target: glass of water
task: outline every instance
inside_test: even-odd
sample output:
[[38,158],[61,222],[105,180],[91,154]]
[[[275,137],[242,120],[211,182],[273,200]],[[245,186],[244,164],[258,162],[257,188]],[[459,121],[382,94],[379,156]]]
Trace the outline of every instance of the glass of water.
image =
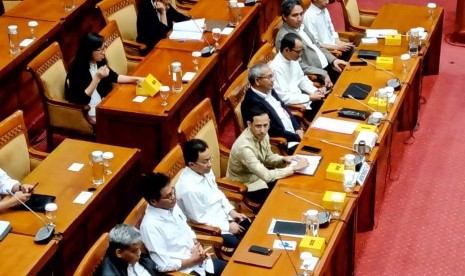
[[169,95],[170,90],[169,86],[162,86],[159,91],[160,93],[160,95],[163,100],[161,104],[163,106],[167,106],[168,104],[167,99]]
[[434,18],[434,13],[436,6],[436,4],[434,3],[429,3],[427,4],[428,12],[428,20],[433,20]]
[[48,225],[55,226],[54,219],[55,221],[57,210],[57,204],[55,203],[49,203],[45,205],[45,211],[46,217],[50,220]]
[[199,70],[199,58],[201,57],[201,53],[197,51],[193,51],[195,52],[192,52],[192,61],[194,65],[194,70],[197,71]]
[[212,34],[213,38],[215,41],[215,47],[218,47],[219,45],[219,43],[218,42],[221,36],[221,29],[219,28],[213,28],[212,30]]
[[406,53],[407,54],[402,54],[400,58],[401,58],[402,62],[402,66],[403,66],[402,72],[403,74],[407,74],[408,73],[407,62],[410,58],[410,54]]

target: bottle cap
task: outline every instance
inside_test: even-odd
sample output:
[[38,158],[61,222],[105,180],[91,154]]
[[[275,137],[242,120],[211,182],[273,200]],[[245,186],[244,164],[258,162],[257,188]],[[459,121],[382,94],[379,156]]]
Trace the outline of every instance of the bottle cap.
[[28,24],[29,27],[37,27],[38,26],[38,22],[36,21],[29,21]]
[[245,6],[245,4],[243,3],[237,3],[237,7],[240,8],[246,7]]
[[201,52],[197,51],[193,51],[195,52],[192,52],[192,56],[195,57],[201,57]]
[[318,216],[318,212],[319,213],[317,210],[313,209],[309,210],[306,212],[306,214],[309,218],[310,217]]
[[47,203],[45,206],[45,211],[51,212],[52,211],[56,211],[57,209],[57,204],[53,203]]
[[17,31],[17,25],[9,25],[8,28],[9,32],[12,33],[16,33]]
[[171,64],[171,68],[172,72],[177,72],[181,71],[181,63],[179,62],[172,62]]
[[114,156],[113,152],[105,152],[102,154],[102,158],[105,159],[110,159],[114,158]]
[[436,8],[436,3],[428,3],[427,6],[429,8]]
[[161,92],[168,92],[170,89],[170,87],[168,86],[161,86],[160,89]]

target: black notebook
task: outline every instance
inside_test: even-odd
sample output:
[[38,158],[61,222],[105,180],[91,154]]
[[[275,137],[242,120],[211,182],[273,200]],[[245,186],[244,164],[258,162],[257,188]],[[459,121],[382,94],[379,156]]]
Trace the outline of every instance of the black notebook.
[[357,57],[360,59],[361,58],[367,59],[371,59],[373,60],[380,56],[380,51],[372,50],[361,50],[363,49],[359,50]]
[[350,97],[348,96],[350,95],[356,99],[363,100],[367,97],[370,92],[372,88],[371,86],[366,84],[360,83],[351,83],[344,92],[342,96],[346,98]]
[[[56,198],[55,196],[46,195],[38,194],[32,194],[29,200],[25,202],[26,205],[36,212],[45,212],[45,206],[46,204],[54,202]],[[24,210],[28,209],[21,204],[16,206],[11,208],[11,209],[20,210]]]
[[273,229],[273,233],[279,233],[282,235],[303,236],[306,234],[306,225],[302,223],[299,222],[285,221],[276,220],[275,225]]

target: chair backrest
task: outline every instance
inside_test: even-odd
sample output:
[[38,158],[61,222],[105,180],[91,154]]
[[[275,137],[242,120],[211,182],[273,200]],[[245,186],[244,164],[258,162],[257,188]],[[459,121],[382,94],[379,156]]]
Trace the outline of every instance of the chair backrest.
[[275,38],[278,32],[282,25],[282,17],[280,16],[276,16],[274,20],[271,22],[266,31],[262,34],[261,39],[262,42],[265,43],[267,42],[274,46],[275,42]]
[[264,63],[268,63],[272,61],[276,55],[276,49],[271,43],[265,42],[261,47],[254,55],[249,62],[248,66],[249,68],[253,65],[260,62]]
[[100,10],[107,24],[114,20],[118,23],[119,29],[121,33],[122,38],[127,40],[136,41],[137,35],[137,11],[136,6],[134,0],[104,0],[96,4]]
[[98,33],[104,37],[105,56],[109,67],[117,73],[119,74],[126,75],[128,74],[128,64],[122,38],[118,28],[116,21],[111,21]]
[[344,19],[347,16],[348,23],[353,26],[359,26],[360,24],[360,14],[358,5],[357,0],[340,0],[343,5],[343,9]]
[[212,169],[215,176],[224,176],[225,172],[222,171],[219,140],[217,123],[211,102],[209,98],[206,98],[190,111],[178,127],[178,131],[181,142],[188,141],[195,138],[203,140],[207,143],[212,155],[213,160],[212,163]]
[[44,100],[50,99],[58,101],[66,102],[64,91],[64,87],[67,71],[58,42],[54,42],[38,55],[29,63],[27,68],[32,74],[36,82]]
[[302,8],[305,10],[306,10],[310,7],[311,3],[311,0],[302,0],[302,6],[303,4]]
[[74,274],[76,276],[84,276],[93,275],[103,260],[105,256],[107,250],[109,246],[109,236],[108,232],[101,234],[100,237],[89,250],[80,263]]
[[11,177],[20,181],[26,177],[31,171],[31,164],[29,154],[29,141],[26,127],[24,122],[22,110],[18,110],[11,115],[0,122],[0,167]]
[[243,121],[241,110],[241,103],[244,98],[246,91],[250,88],[250,84],[248,80],[248,70],[246,70],[238,76],[232,83],[224,94],[224,98],[229,104],[234,113],[236,121],[236,126],[241,133],[245,128]]
[[134,225],[137,229],[140,229],[140,225],[145,214],[145,211],[147,207],[147,202],[143,197],[129,214],[126,218],[124,222],[126,224]]
[[171,185],[175,185],[177,182],[181,172],[185,167],[185,163],[181,146],[178,144],[172,148],[157,165],[154,170],[154,172],[164,173],[164,174],[168,175],[171,181]]

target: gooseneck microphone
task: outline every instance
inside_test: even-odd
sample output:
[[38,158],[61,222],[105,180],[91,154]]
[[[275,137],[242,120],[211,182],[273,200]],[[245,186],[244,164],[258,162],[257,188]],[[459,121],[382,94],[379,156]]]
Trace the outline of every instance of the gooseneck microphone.
[[280,242],[284,249],[289,260],[290,261],[293,268],[295,272],[295,274],[296,276],[300,276],[302,274],[299,274],[297,269],[291,258],[287,249],[284,243],[280,234],[280,233],[277,232],[276,234],[280,241]]
[[55,232],[55,227],[52,225],[47,224],[43,219],[28,206],[20,199],[10,190],[7,190],[7,193],[11,195],[38,218],[44,225],[44,227],[41,227],[34,237],[34,242],[38,244],[47,244],[52,238]]
[[398,77],[393,73],[373,63],[369,62],[365,59],[364,58],[360,58],[360,60],[366,62],[366,63],[371,65],[378,69],[379,69],[393,76],[394,78],[388,80],[387,82],[387,86],[393,87],[396,91],[400,90],[401,86],[401,83]]
[[202,34],[202,37],[206,42],[208,46],[204,47],[200,52],[202,57],[208,57],[212,55],[215,52],[216,48],[210,44],[207,38],[205,37],[204,32],[200,27],[195,20],[191,18],[190,20],[192,20],[194,24]]
[[348,95],[348,99],[349,98],[355,101],[364,106],[373,112],[376,112],[377,110],[373,108],[361,101],[355,98],[351,95]]
[[318,207],[323,210],[326,211],[326,209],[322,206],[309,200],[295,194],[289,191],[285,191],[285,193],[300,199],[317,207]]
[[352,148],[329,141],[324,139],[320,139],[320,142],[334,146],[346,149],[356,153],[355,163],[356,169],[356,171],[359,171],[365,159],[365,156],[358,151]]

